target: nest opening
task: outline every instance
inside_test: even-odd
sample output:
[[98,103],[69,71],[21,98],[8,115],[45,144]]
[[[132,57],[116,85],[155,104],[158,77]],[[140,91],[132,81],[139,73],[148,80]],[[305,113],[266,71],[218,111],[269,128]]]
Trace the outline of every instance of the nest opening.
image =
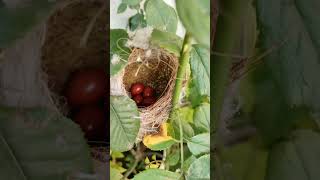
[[123,81],[125,89],[129,92],[132,84],[137,83],[137,82],[142,83],[146,86],[151,86],[155,91],[157,99],[161,98],[168,91],[169,87],[172,82],[172,78],[175,72],[175,63],[172,59],[172,56],[160,49],[152,49],[148,50],[138,49],[134,49],[129,58],[129,62],[124,71]]
[[[64,87],[68,80],[70,74],[79,69],[84,68],[97,68],[106,67],[107,63],[106,59],[108,55],[107,50],[108,39],[107,36],[107,9],[105,9],[98,17],[97,12],[101,11],[101,7],[103,6],[103,2],[99,1],[80,1],[71,1],[64,4],[53,13],[48,20],[46,26],[46,31],[44,41],[42,48],[42,68],[46,76],[48,87],[54,99],[56,105],[61,112],[66,116],[69,112],[68,108],[66,105],[66,101],[63,96]],[[97,17],[88,36],[85,46],[81,46],[81,41],[86,34],[90,24],[96,15]]]

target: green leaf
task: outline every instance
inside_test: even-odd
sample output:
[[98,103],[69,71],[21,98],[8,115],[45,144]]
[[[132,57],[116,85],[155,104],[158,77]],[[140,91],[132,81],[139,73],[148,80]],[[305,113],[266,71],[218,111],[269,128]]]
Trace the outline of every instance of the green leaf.
[[179,116],[182,120],[187,122],[189,123],[193,123],[193,121],[194,109],[190,106],[183,106],[185,107],[180,107],[180,108],[176,110],[178,114],[179,111]]
[[117,11],[118,14],[123,13],[127,8],[127,4],[123,3],[121,3],[118,8]]
[[195,108],[201,105],[201,104],[205,102],[209,102],[209,97],[206,95],[201,95],[199,90],[196,84],[196,80],[193,78],[193,74],[191,74],[190,77],[189,82],[188,80],[188,85],[186,90],[187,98],[190,102],[193,107]]
[[144,164],[149,164],[150,162],[149,158],[147,157],[146,157],[144,162],[146,163]]
[[90,155],[90,151],[80,127],[72,121],[55,112],[49,111],[43,108],[36,108],[20,109],[0,107],[0,159],[1,157],[0,173],[1,179],[31,179],[38,180],[42,179],[53,180],[60,180],[69,178],[77,173],[83,173],[89,176],[93,174],[93,164]]
[[194,0],[176,0],[177,11],[180,18],[183,24],[187,31],[191,33],[191,34],[199,43],[204,45],[209,48],[210,46],[210,1],[208,0],[200,0],[202,1]]
[[122,0],[122,3],[126,4],[130,6],[134,6],[139,5],[139,3],[142,1],[140,0]]
[[121,165],[121,164],[116,163],[112,161],[110,161],[110,167],[115,169],[119,172],[122,173],[126,172],[127,169],[123,168]]
[[163,139],[163,140],[157,143],[150,145],[146,145],[148,148],[154,151],[159,151],[164,150],[169,148],[175,143],[176,143],[174,139],[170,138],[166,138],[168,139]]
[[174,166],[178,164],[180,159],[180,149],[178,148],[173,149],[171,148],[172,150],[168,156],[167,155],[166,164],[167,162],[169,166]]
[[[249,82],[249,85],[242,87],[243,102],[243,106],[252,106],[252,110],[247,114],[248,116],[253,122],[258,129],[266,145],[270,145],[277,140],[282,137],[286,136],[293,128],[296,123],[302,120],[307,116],[309,112],[307,108],[301,107],[290,107],[286,102],[284,96],[272,76],[266,76],[270,71],[269,67],[263,66],[258,66],[256,70],[249,74],[246,78],[244,82]],[[244,87],[249,87],[249,89],[245,89]],[[251,105],[247,105],[247,103],[253,104]]]
[[175,139],[180,139],[180,129],[179,120],[181,123],[183,134],[183,138],[185,139],[189,139],[194,136],[194,131],[192,127],[186,120],[187,119],[183,119],[184,115],[181,111],[182,110],[179,109],[175,110],[174,114],[170,123],[171,127],[169,132],[171,136]]
[[205,134],[200,134],[193,137],[187,143],[188,147],[192,153],[193,155],[198,156],[202,154],[209,153],[210,151],[210,134],[208,133],[203,133]]
[[194,116],[194,122],[195,126],[199,132],[203,133],[210,132],[210,104],[206,103],[205,103],[195,109]]
[[114,151],[124,152],[132,148],[135,142],[140,126],[140,120],[138,119],[139,115],[137,107],[134,101],[125,96],[110,96],[110,122],[111,126],[110,127],[110,142],[111,150]]
[[169,32],[176,33],[177,28],[178,18],[174,8],[173,8],[167,4],[162,0],[148,0],[145,5],[146,17],[147,24],[157,29]]
[[157,160],[156,155],[157,154],[153,154],[151,158],[152,160],[156,161]]
[[111,180],[121,180],[123,176],[122,175],[117,169],[110,167],[110,176]]
[[180,56],[180,53],[182,48],[182,44],[183,42],[181,38],[175,34],[173,33],[163,31],[156,29],[154,29],[151,35],[151,39],[150,40],[151,44],[159,47],[163,48],[172,53],[178,57]]
[[183,171],[186,172],[187,172],[190,166],[197,158],[194,156],[192,155],[184,161],[183,167]]
[[27,32],[31,31],[33,27],[34,27],[42,21],[43,21],[49,16],[51,11],[54,6],[55,2],[51,1],[36,0],[32,0],[29,2],[25,2],[23,6],[19,6],[15,9],[10,9],[4,6],[4,3],[0,8],[0,48],[4,48],[9,46],[17,40],[23,38]]
[[320,27],[318,23],[320,3],[316,0],[305,1],[303,0],[289,1],[283,0],[257,0],[257,14],[260,30],[260,47],[263,52],[273,50],[263,60],[270,69],[269,73],[274,77],[274,79],[283,95],[287,104],[292,107],[295,106],[305,106],[310,107],[315,111],[320,111],[320,77],[320,63],[319,59],[320,53]]
[[112,151],[111,155],[112,159],[123,158],[124,158],[124,154],[122,152]]
[[248,141],[244,142],[233,145],[225,148],[221,150],[221,156],[219,157],[221,160],[221,166],[224,167],[229,166],[229,168],[226,168],[223,173],[224,177],[228,177],[228,179],[243,180],[260,180],[264,179],[266,172],[267,161],[268,155],[268,151],[263,148],[258,146],[255,139],[251,139]]
[[131,31],[133,31],[137,29],[138,28],[143,28],[147,26],[146,20],[144,19],[144,15],[139,13],[137,13],[137,14],[129,18],[129,27]]
[[190,166],[188,171],[186,175],[186,180],[210,180],[210,155],[205,155],[203,156],[202,156],[193,162]]
[[201,45],[193,45],[190,56],[190,66],[192,74],[192,76],[194,80],[194,84],[197,89],[198,90],[200,95],[206,95],[210,96],[210,56],[209,49],[208,49]]
[[129,48],[125,46],[128,39],[128,35],[126,31],[122,29],[111,29],[110,32],[110,74],[113,75],[117,74],[120,71],[124,68],[127,63],[128,58],[129,56],[130,50]]
[[180,174],[169,171],[158,169],[148,169],[136,175],[133,179],[134,180],[144,180],[148,179],[157,180],[179,180],[180,178]]
[[273,146],[269,155],[267,173],[266,180],[282,179],[285,180],[300,180],[304,179],[313,180],[318,180],[320,175],[319,167],[320,151],[320,135],[313,131],[305,130],[301,130],[293,133],[292,138],[288,141],[281,142]]

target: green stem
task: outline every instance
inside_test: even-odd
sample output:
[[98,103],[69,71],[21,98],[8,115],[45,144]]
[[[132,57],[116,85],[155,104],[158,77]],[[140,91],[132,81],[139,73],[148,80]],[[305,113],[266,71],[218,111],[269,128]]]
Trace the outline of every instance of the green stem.
[[[187,32],[184,38],[183,45],[180,55],[179,65],[175,83],[175,86],[172,99],[172,109],[170,113],[169,121],[169,123],[174,115],[176,109],[179,108],[179,100],[183,85],[184,77],[186,73],[186,69],[189,62],[192,38]],[[182,171],[183,160],[184,162],[183,147],[183,131],[181,121],[179,120],[180,135],[180,139],[179,144],[180,142],[181,158],[181,169]],[[166,165],[166,169],[169,168],[167,164]],[[169,149],[165,151],[169,152]]]
[[179,120],[180,136],[180,153],[181,163],[180,161],[181,165],[181,174],[183,177],[183,170],[184,160],[184,156],[183,141],[183,130],[180,116],[179,115]]
[[174,109],[176,109],[179,105],[179,100],[183,84],[184,78],[186,71],[187,65],[189,62],[191,46],[191,41],[192,39],[190,35],[188,34],[186,34],[184,38],[183,47],[181,53],[179,62],[179,66],[177,74],[176,79],[172,103],[173,108],[171,112],[170,117],[172,116]]

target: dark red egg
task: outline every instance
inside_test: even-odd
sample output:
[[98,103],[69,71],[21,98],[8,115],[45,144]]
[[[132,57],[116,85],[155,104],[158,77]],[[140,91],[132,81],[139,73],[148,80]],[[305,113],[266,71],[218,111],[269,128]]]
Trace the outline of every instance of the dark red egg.
[[156,102],[156,98],[152,96],[153,97],[147,97],[143,99],[142,105],[146,107],[151,105],[155,103]]
[[102,110],[104,109],[97,106],[87,106],[79,109],[79,111],[74,115],[73,120],[78,124],[79,124],[87,139],[87,140],[92,141],[102,141],[107,135],[106,136],[107,125],[105,112]]
[[149,86],[146,86],[144,89],[143,93],[143,97],[149,97],[154,96],[155,92],[153,88]]
[[94,104],[100,101],[104,97],[107,92],[107,78],[106,74],[102,69],[88,68],[86,69],[82,69],[72,74],[72,75],[66,89],[66,96],[68,103],[72,106],[79,106],[83,105]]
[[135,96],[134,95],[133,99],[136,103],[137,105],[141,105],[142,101],[143,103],[143,98],[140,94]]
[[135,83],[133,84],[132,85],[130,91],[132,96],[135,96],[142,93],[144,89],[144,85],[141,83]]

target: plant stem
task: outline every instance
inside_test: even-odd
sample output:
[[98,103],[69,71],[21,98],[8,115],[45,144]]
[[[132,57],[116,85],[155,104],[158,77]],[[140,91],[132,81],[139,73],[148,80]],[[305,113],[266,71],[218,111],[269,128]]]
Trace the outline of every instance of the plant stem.
[[133,149],[130,151],[135,158],[134,164],[130,167],[130,168],[124,175],[122,179],[122,180],[126,180],[132,173],[138,165],[141,160],[144,159],[144,158],[146,155],[143,148],[141,148],[140,144],[138,144],[137,149],[135,152]]
[[172,100],[172,104],[173,108],[171,112],[170,117],[173,115],[173,111],[179,106],[179,100],[185,75],[188,62],[189,62],[191,46],[191,40],[192,40],[191,36],[187,33],[184,38],[183,46],[182,49],[179,62],[179,66],[176,78],[174,92]]
[[[187,32],[184,38],[183,45],[180,55],[179,64],[179,65],[175,83],[175,86],[172,99],[172,109],[170,113],[169,121],[171,121],[176,109],[180,106],[179,101],[183,85],[184,77],[186,73],[186,69],[189,62],[192,38]],[[184,156],[183,151],[183,131],[181,121],[179,117],[180,138],[180,142],[179,140],[181,153],[180,152],[181,158],[181,171],[183,175],[182,167],[183,167]],[[166,164],[166,169],[168,168]],[[167,152],[170,150],[166,150]]]
[[130,168],[125,174],[122,179],[125,180],[129,177],[130,174],[134,171],[138,164],[140,160],[141,159],[135,159],[134,163]]
[[181,174],[183,177],[183,170],[184,160],[184,156],[183,141],[183,130],[180,116],[179,115],[179,120],[180,136],[180,149],[181,163],[180,161],[181,167]]

